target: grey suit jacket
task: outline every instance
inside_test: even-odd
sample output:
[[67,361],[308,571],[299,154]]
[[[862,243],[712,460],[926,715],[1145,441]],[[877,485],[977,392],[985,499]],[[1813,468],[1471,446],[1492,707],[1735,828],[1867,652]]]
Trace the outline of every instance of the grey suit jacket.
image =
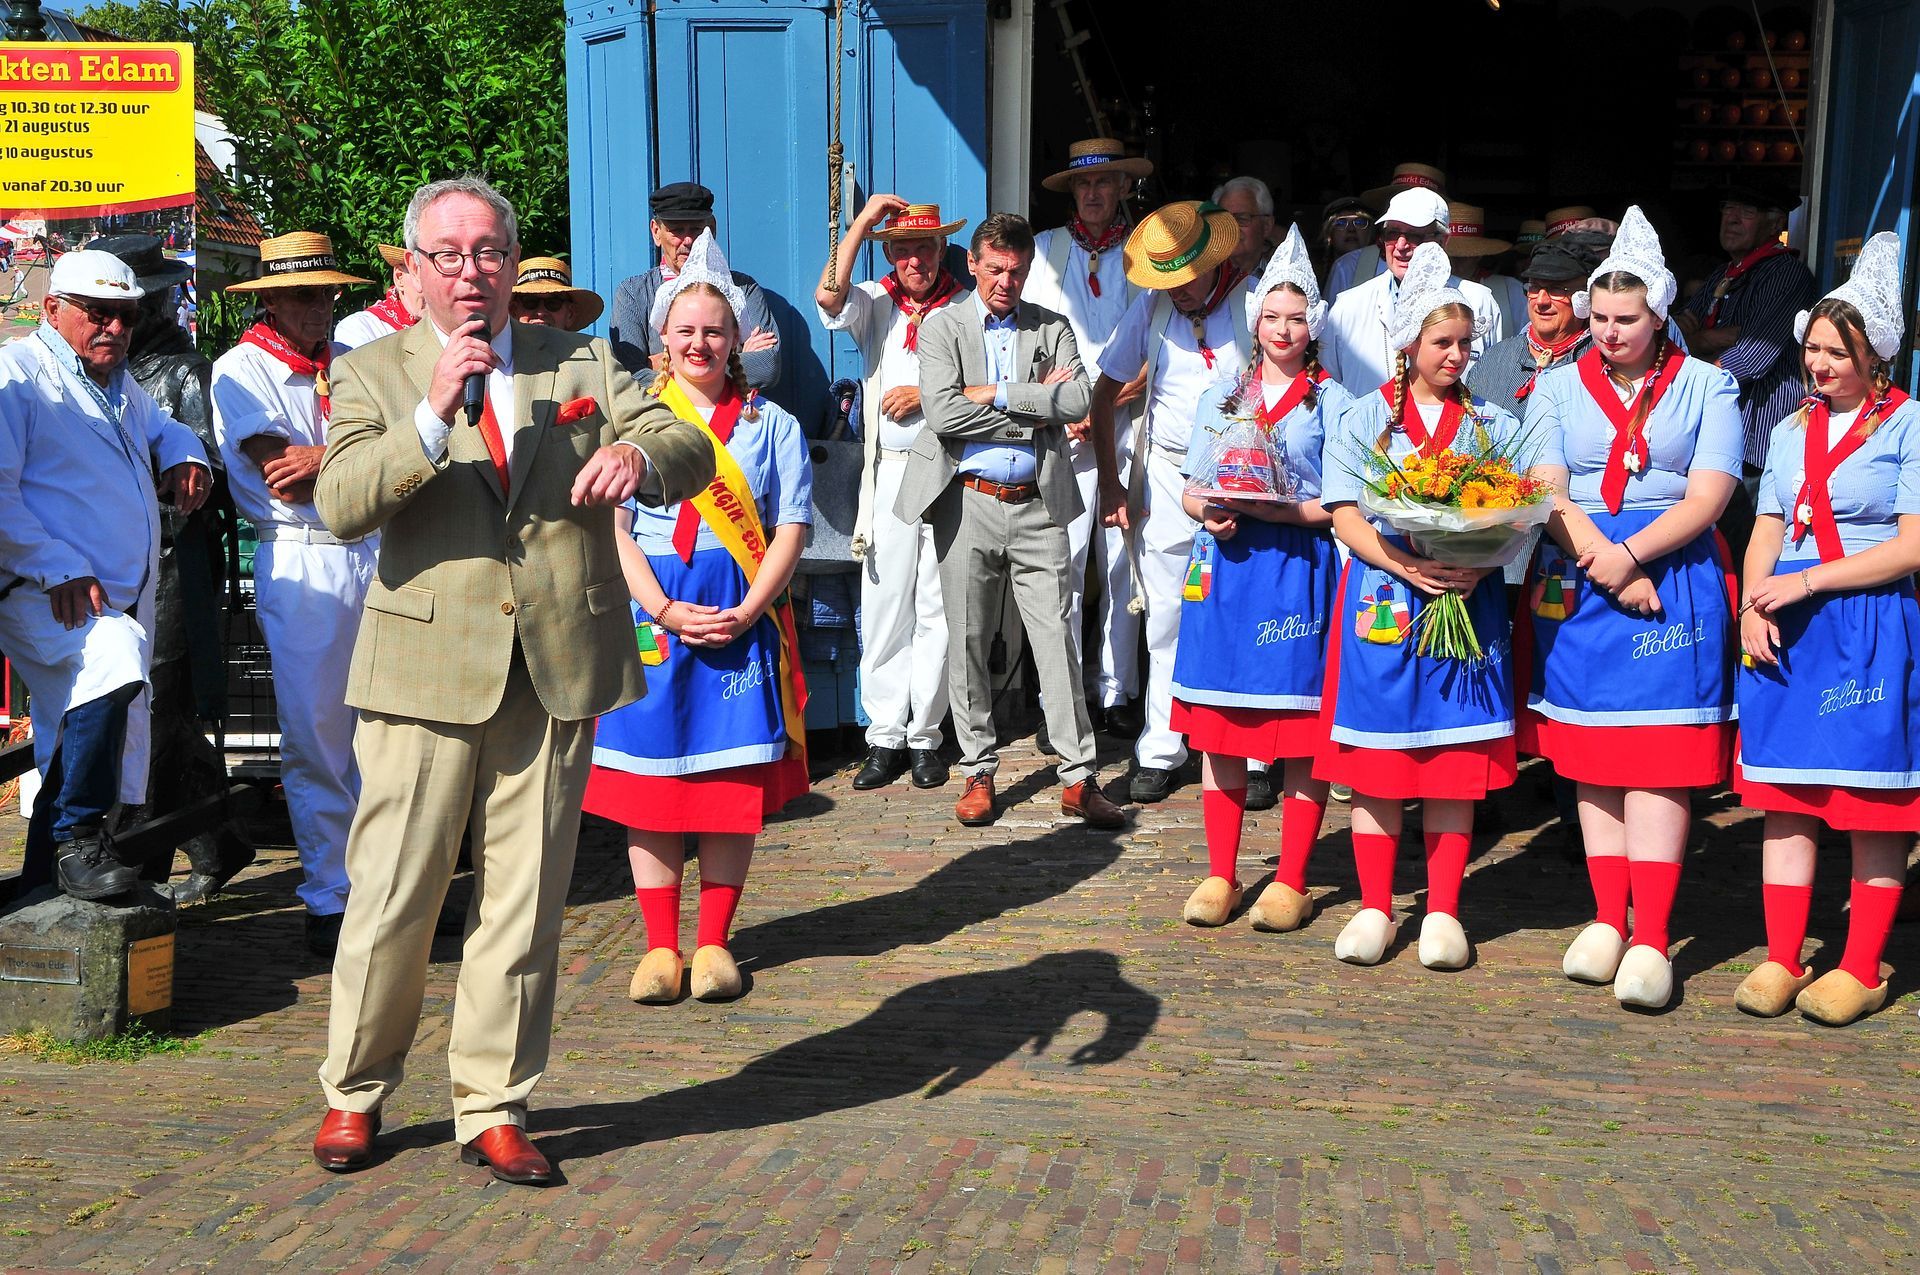
[[[1068,319],[1052,310],[1022,302],[1017,308],[1016,379],[1007,386],[1007,411],[975,403],[964,394],[965,386],[988,384],[983,326],[978,306],[970,295],[955,300],[926,319],[918,336],[921,399],[927,425],[915,441],[895,509],[897,517],[910,522],[924,519],[932,505],[953,488],[959,459],[967,443],[1030,441],[1035,449],[1039,492],[1052,521],[1064,528],[1083,512],[1063,426],[1085,418],[1091,406],[1091,390]],[[1040,382],[1055,367],[1070,370],[1071,380],[1049,385]]]

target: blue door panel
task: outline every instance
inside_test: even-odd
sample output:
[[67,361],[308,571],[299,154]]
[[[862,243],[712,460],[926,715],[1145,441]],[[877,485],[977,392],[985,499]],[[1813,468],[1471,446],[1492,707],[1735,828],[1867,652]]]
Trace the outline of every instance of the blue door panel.
[[[593,290],[611,304],[614,289],[623,278],[649,270],[655,261],[647,226],[647,197],[653,185],[653,141],[655,130],[650,26],[643,7],[627,4],[570,4],[566,42],[572,236],[571,266],[576,283]],[[588,330],[605,335],[605,314]],[[549,252],[554,245],[527,245],[528,252]]]

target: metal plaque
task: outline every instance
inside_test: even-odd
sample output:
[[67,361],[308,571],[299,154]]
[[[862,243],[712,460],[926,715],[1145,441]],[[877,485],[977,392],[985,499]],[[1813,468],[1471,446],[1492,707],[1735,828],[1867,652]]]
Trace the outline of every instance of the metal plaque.
[[78,985],[80,981],[80,948],[42,947],[0,944],[0,981]]
[[169,933],[131,943],[127,955],[127,1013],[131,1018],[169,1008],[172,1003],[174,960],[174,933]]

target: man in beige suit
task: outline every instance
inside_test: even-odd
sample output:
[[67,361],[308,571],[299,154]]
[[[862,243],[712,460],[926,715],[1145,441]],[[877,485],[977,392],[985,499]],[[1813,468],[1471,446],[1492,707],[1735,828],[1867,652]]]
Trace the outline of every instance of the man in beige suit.
[[1033,260],[1034,235],[1024,218],[999,212],[986,218],[974,232],[967,262],[977,284],[973,297],[938,310],[924,322],[919,339],[921,400],[927,427],[914,440],[894,510],[901,522],[931,524],[948,618],[950,700],[966,786],[954,813],[961,824],[992,823],[997,757],[988,648],[1006,595],[1016,603],[1032,649],[1050,736],[1060,757],[1061,810],[1101,829],[1123,827],[1124,814],[1101,794],[1096,781],[1095,745],[1085,705],[1076,649],[1067,628],[1072,592],[1081,586],[1069,570],[1067,527],[1083,510],[1068,450],[1067,426],[1086,419],[1091,393],[1071,327],[1063,315],[1019,300]]
[[[349,674],[347,699],[360,713],[354,748],[364,784],[345,855],[352,888],[335,958],[328,1056],[319,1073],[330,1109],[313,1146],[317,1161],[336,1172],[367,1165],[383,1102],[398,1083],[418,1024],[431,939],[464,829],[471,827],[475,876],[448,1054],[461,1158],[511,1182],[546,1183],[551,1168],[523,1134],[527,1100],[547,1062],[560,933],[596,716],[645,693],[609,508],[634,495],[651,504],[691,497],[714,475],[713,453],[701,433],[646,396],[601,340],[508,320],[520,249],[512,205],[476,176],[421,187],[405,215],[409,267],[422,284],[427,320],[344,356],[333,365],[331,426],[314,496],[328,528],[341,538],[384,535]],[[462,408],[467,377],[485,378],[484,409],[473,422]]]

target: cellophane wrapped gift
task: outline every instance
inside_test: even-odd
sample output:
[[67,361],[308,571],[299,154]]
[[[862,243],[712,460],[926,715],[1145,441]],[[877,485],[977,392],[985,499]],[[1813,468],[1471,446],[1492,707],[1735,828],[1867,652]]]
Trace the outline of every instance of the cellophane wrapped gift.
[[1295,484],[1288,469],[1286,450],[1280,438],[1271,436],[1252,418],[1233,420],[1219,433],[1195,429],[1189,476],[1186,492],[1206,500],[1224,499],[1288,503],[1295,500]]

